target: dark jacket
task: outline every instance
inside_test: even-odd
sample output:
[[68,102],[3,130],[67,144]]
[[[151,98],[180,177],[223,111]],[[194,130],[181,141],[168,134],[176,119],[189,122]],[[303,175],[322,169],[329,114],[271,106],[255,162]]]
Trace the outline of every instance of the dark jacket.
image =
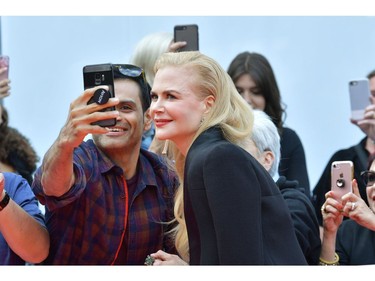
[[184,193],[184,208],[189,240],[190,258],[190,265],[235,265],[305,265],[306,261],[297,240],[288,208],[276,184],[268,173],[248,152],[224,139],[221,130],[214,126],[200,135],[193,143],[188,152],[185,164]]
[[301,140],[295,131],[289,128],[284,127],[280,136],[281,154],[280,162],[278,172],[280,176],[284,176],[288,179],[298,180],[299,186],[303,188],[306,195],[310,198],[311,196],[310,186],[308,174],[307,170],[306,159],[304,149]]
[[309,265],[317,265],[319,262],[321,248],[321,244],[318,220],[317,219],[314,208],[309,198],[305,194],[303,189],[298,188],[298,181],[288,181],[285,177],[281,176],[276,182],[285,200],[291,214],[292,219],[296,235],[300,246]]
[[375,232],[367,228],[360,225],[354,221],[350,219],[343,221],[338,230],[336,242],[336,251],[339,257],[339,263],[342,265],[366,265],[375,264]]

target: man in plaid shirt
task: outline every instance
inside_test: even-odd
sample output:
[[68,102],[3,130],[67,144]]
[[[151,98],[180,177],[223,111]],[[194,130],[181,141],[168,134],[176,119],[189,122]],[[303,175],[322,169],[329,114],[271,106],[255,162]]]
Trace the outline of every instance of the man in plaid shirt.
[[[169,223],[173,218],[173,200],[174,192],[178,185],[177,178],[160,156],[141,149],[142,132],[149,129],[151,124],[148,113],[150,102],[149,88],[142,69],[132,65],[113,65],[114,73],[114,86],[116,97],[101,105],[96,103],[88,104],[98,87],[88,89],[71,104],[68,118],[57,139],[45,155],[41,167],[37,170],[33,184],[33,190],[40,202],[46,206],[46,222],[51,238],[50,254],[43,264],[66,265],[107,265],[126,264],[131,265],[144,264],[147,255],[161,249],[170,249],[173,253],[173,244],[165,233],[170,227]],[[102,127],[92,123],[102,120],[116,118],[116,125],[112,127]],[[116,111],[99,111],[115,105]],[[92,139],[84,141],[85,136],[92,133]],[[99,86],[108,90],[107,86]]]

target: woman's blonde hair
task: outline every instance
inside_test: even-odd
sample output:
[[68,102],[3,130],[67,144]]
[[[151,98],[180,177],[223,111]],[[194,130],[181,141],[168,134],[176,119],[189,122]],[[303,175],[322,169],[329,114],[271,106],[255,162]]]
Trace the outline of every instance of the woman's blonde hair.
[[[223,68],[213,59],[197,51],[188,51],[190,52],[170,53],[165,53],[159,57],[155,65],[155,73],[160,69],[168,66],[179,67],[188,67],[192,69],[196,76],[197,88],[197,94],[202,100],[212,94],[215,100],[213,105],[203,119],[195,135],[193,141],[203,132],[209,128],[215,126],[220,127],[225,138],[231,142],[237,144],[251,134],[253,123],[253,113],[251,108],[239,94],[232,80]],[[173,230],[175,238],[175,245],[180,255],[185,261],[189,262],[189,247],[186,226],[184,217],[183,194],[183,186],[185,157],[171,141],[169,149],[172,151],[176,170],[181,184],[175,195],[175,204],[174,208],[175,218],[179,224]]]
[[133,54],[130,60],[131,63],[140,67],[144,70],[146,75],[146,79],[152,87],[155,75],[154,69],[154,65],[159,56],[164,53],[168,51],[170,45],[173,41],[173,34],[168,32],[157,32],[148,35],[142,38],[136,46]]

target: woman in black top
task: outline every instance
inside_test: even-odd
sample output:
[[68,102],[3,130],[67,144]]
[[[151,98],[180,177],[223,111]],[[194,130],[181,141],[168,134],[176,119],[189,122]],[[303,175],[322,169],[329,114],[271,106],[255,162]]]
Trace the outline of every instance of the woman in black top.
[[[355,265],[375,264],[375,169],[375,154],[372,154],[369,159],[370,161],[369,170],[362,172],[361,179],[365,182],[368,204],[360,197],[356,180],[353,180],[353,191],[344,195],[341,203],[334,199],[334,191],[329,191],[326,195],[326,200],[321,209],[323,217],[323,232],[322,249],[320,257],[321,264],[332,264]],[[344,216],[351,219],[342,221]]]
[[238,94],[231,79],[216,61],[198,52],[164,53],[155,64],[156,74],[151,94],[152,100],[150,111],[156,130],[155,138],[170,141],[175,166],[182,185],[176,198],[175,216],[179,223],[176,236],[176,247],[184,260],[188,260],[191,265],[268,264],[307,264],[295,235],[289,211],[281,194],[272,178],[252,156],[236,144],[249,135],[252,129],[253,115],[251,108]]

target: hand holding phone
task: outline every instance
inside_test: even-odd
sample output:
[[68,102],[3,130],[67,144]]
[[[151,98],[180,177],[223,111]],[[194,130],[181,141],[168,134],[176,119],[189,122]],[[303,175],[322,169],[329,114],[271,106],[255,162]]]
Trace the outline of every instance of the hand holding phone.
[[336,200],[341,202],[341,200],[342,196],[350,192],[352,192],[352,182],[354,175],[354,169],[353,162],[348,160],[346,161],[334,161],[331,165],[331,190],[335,192]]
[[349,83],[350,102],[351,106],[351,118],[354,120],[360,120],[364,118],[364,112],[366,107],[371,104],[370,99],[371,94],[368,79],[364,78],[365,79],[361,79],[351,80]]
[[174,26],[174,42],[178,42],[185,41],[188,43],[183,47],[178,50],[179,51],[195,51],[199,50],[199,40],[198,29],[198,25],[194,24],[189,24],[191,25],[178,25]]
[[[1,57],[0,55],[0,81],[7,79],[9,79],[9,56],[2,55]],[[5,70],[3,70],[3,68],[8,68]]]
[[[96,65],[88,65],[83,68],[84,89],[92,88],[98,86],[102,85],[106,85],[109,87],[109,91],[102,89],[97,90],[93,96],[87,103],[90,104],[95,102],[98,104],[105,104],[108,100],[110,98],[115,96],[114,87],[114,83],[113,68],[112,64],[98,64]],[[94,122],[93,124],[102,126],[103,127],[110,127],[116,125],[116,119],[107,119]],[[108,107],[100,111],[108,111],[115,110],[115,107],[111,106],[113,107]]]

